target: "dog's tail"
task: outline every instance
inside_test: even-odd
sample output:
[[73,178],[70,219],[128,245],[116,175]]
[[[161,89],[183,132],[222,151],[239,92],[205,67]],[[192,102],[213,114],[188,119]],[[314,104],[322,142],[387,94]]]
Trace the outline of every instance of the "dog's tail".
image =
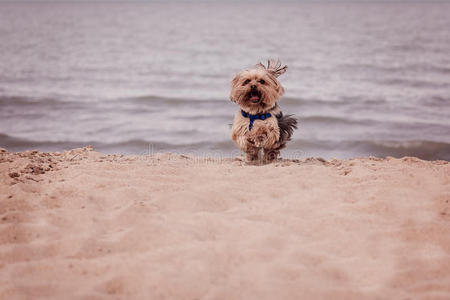
[[279,60],[269,59],[267,63],[267,67],[263,64],[261,62],[256,65],[256,68],[261,68],[266,70],[273,75],[273,76],[278,77],[286,72],[287,68],[288,68],[287,65],[282,66],[281,61]]
[[294,115],[285,115],[281,112],[276,116],[280,131],[280,137],[279,139],[280,149],[284,148],[286,143],[291,140],[292,134],[293,136],[294,129],[297,129],[297,119],[292,116]]

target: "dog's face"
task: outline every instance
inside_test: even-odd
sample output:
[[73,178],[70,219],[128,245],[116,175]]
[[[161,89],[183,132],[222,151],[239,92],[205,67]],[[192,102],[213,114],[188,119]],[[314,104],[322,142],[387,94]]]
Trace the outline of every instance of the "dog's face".
[[239,72],[231,82],[231,92],[230,97],[231,101],[235,102],[245,111],[251,114],[258,114],[266,112],[275,106],[276,102],[285,91],[274,74],[263,68],[253,68],[255,69],[246,70]]

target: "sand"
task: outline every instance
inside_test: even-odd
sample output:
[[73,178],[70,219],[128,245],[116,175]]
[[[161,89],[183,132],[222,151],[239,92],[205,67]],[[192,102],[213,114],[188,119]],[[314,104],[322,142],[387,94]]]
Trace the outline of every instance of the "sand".
[[371,158],[326,161],[319,159],[283,160],[263,166],[247,165],[238,158],[211,159],[172,154],[157,154],[145,156],[103,155],[88,147],[60,153],[44,153],[36,152],[10,153],[0,149],[0,299],[315,299],[450,299],[450,164],[445,161],[425,161],[410,157],[381,159]]

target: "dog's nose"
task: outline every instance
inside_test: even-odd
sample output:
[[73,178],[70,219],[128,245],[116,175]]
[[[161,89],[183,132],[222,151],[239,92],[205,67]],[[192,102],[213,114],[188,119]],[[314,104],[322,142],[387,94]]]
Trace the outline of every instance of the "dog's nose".
[[251,89],[256,89],[257,88],[256,85],[251,85]]

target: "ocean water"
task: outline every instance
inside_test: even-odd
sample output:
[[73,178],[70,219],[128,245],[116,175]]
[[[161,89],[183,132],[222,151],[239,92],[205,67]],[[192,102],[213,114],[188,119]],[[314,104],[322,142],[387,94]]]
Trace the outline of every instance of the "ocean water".
[[106,153],[130,153],[141,154],[163,151],[190,153],[195,155],[232,156],[240,153],[230,139],[230,125],[238,108],[229,99],[229,83],[236,72],[272,57],[281,59],[290,69],[279,78],[287,91],[279,103],[283,111],[298,116],[299,128],[283,154],[286,158],[315,156],[345,158],[360,156],[416,156],[426,159],[450,159],[450,3],[259,3],[253,2],[147,3],[0,3],[0,146],[12,151],[31,149],[59,151],[89,144]]

